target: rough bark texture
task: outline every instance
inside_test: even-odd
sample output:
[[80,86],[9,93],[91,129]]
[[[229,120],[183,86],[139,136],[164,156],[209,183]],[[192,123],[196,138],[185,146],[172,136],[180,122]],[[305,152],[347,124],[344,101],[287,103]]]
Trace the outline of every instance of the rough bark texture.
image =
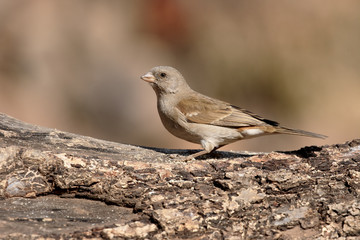
[[0,239],[41,239],[45,237],[57,239],[103,239],[283,239],[359,239],[360,233],[360,140],[330,146],[308,147],[292,152],[278,152],[255,154],[245,154],[230,152],[218,152],[203,159],[185,162],[181,159],[194,151],[154,149],[115,143],[30,125],[0,113]]

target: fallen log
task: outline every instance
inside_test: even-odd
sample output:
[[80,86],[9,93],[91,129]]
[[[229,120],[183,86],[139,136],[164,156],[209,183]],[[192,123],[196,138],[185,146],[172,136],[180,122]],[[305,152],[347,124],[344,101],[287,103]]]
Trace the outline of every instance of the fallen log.
[[116,143],[28,124],[0,113],[0,239],[76,238],[113,239],[299,239],[331,239],[360,236],[360,140],[353,140],[342,144],[306,147],[295,151],[262,153],[217,152],[199,160],[184,162],[184,156],[195,152],[191,150],[174,150],[150,148]]

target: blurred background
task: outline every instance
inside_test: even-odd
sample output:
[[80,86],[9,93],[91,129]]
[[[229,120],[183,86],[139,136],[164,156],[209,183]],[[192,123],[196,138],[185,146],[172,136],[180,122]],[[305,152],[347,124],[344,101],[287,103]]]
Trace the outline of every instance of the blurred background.
[[192,88],[202,93],[250,110],[264,117],[278,121],[285,126],[302,129],[328,135],[329,139],[323,140],[292,136],[270,136],[237,142],[222,149],[258,151],[287,150],[295,149],[308,145],[318,145],[338,143],[360,137],[360,1],[319,1],[315,0],[295,1],[230,1],[122,0],[80,0],[76,1],[22,0],[0,0],[0,111],[14,117],[30,123],[117,142],[165,148],[199,148],[199,145],[191,144],[172,136],[164,129],[157,114],[155,94],[150,86],[138,78],[154,66],[167,65],[175,67],[182,72]]

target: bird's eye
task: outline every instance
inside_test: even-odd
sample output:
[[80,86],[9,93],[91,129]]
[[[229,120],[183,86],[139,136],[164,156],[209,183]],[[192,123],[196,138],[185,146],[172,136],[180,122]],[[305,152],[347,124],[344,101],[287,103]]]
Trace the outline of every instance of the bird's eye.
[[166,73],[162,72],[161,74],[160,72],[160,76],[163,78],[165,78],[167,76]]

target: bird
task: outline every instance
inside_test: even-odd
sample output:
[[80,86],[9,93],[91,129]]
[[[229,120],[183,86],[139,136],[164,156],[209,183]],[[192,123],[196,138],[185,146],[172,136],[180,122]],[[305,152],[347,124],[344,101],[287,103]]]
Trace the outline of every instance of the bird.
[[181,73],[175,68],[168,66],[156,66],[140,78],[150,84],[156,94],[157,100],[157,109],[162,123],[167,130],[175,136],[184,140],[201,145],[204,149],[186,157],[186,160],[194,159],[205,154],[213,152],[221,147],[239,140],[274,134],[286,134],[325,139],[327,136],[307,131],[281,126],[278,122],[264,118],[247,110],[217,99],[212,98],[197,92],[190,87]]

